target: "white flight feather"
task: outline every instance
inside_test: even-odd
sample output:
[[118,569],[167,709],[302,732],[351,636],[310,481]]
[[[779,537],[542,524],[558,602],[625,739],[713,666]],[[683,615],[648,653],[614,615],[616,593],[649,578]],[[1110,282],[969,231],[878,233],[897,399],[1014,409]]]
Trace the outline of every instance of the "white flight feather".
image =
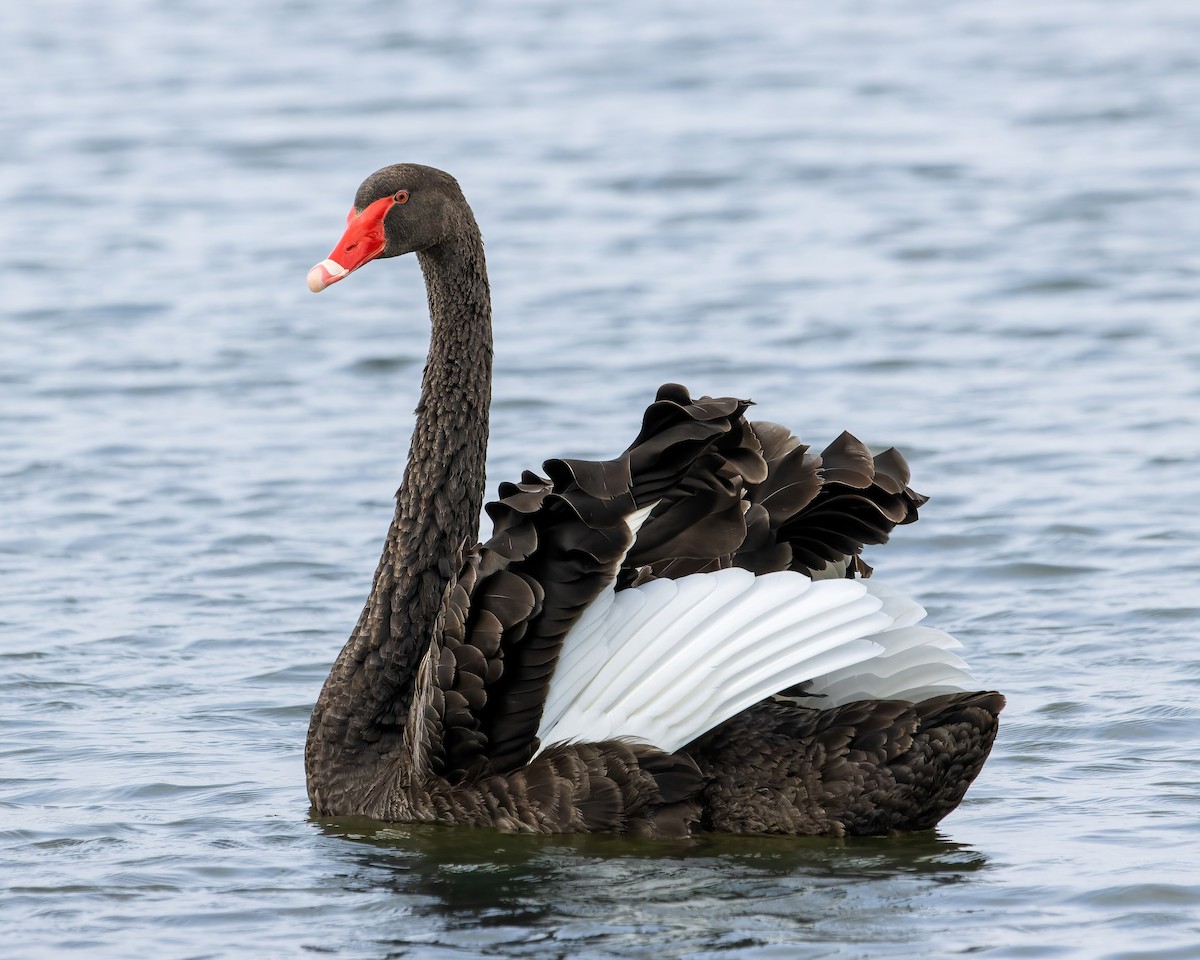
[[625,516],[625,523],[633,534],[635,538],[641,527],[650,514],[660,501],[656,501],[641,508],[640,508]]
[[[872,580],[812,580],[790,570],[759,576],[734,568],[672,580],[660,579],[617,593],[610,588],[592,603],[564,640],[537,734],[544,746],[569,740],[593,741],[621,737],[649,743],[674,752],[703,733],[776,692],[807,681],[800,703],[821,709],[858,699],[915,699],[944,691],[972,689],[973,679],[956,653],[959,643],[939,630],[915,625],[926,615],[922,607]],[[634,530],[651,508],[646,508],[628,521]]]
[[[656,720],[672,716],[671,727],[694,728],[700,733],[786,686],[820,674],[820,669],[810,665],[814,657],[823,656],[829,669],[857,662],[875,648],[847,650],[846,645],[887,626],[888,621],[879,615],[879,602],[865,594],[853,595],[844,590],[835,591],[842,596],[831,598],[827,589],[810,584],[809,590],[784,608],[792,615],[792,622],[765,635],[755,622],[731,630],[725,629],[726,641],[713,649],[704,666],[709,670],[708,683],[689,687],[677,682],[656,696],[648,688],[643,691],[651,699],[647,709]],[[809,615],[809,608],[816,602],[822,608]],[[831,599],[842,601],[835,607],[826,607]],[[855,586],[854,581],[836,581],[840,585]],[[675,653],[676,663],[685,654]],[[690,649],[690,640],[682,646]]]
[[868,589],[883,600],[885,610],[896,620],[892,627],[871,637],[882,647],[879,655],[866,662],[826,673],[807,686],[805,692],[808,696],[796,701],[808,706],[823,708],[863,699],[899,699],[916,701],[942,693],[975,689],[977,685],[964,660],[953,651],[962,649],[961,643],[943,631],[919,624],[926,612],[920,605],[899,595],[884,584],[869,579]]

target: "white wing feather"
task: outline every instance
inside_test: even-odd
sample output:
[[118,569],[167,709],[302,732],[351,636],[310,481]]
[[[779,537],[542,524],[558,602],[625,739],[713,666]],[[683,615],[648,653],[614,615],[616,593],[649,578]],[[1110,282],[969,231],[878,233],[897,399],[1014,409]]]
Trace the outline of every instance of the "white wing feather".
[[764,698],[802,682],[809,682],[801,702],[820,709],[859,699],[914,699],[943,691],[971,689],[973,681],[963,661],[952,651],[961,645],[943,632],[917,625],[926,611],[874,581],[840,579],[815,582],[790,570],[760,576],[735,568],[671,580],[662,578],[618,593],[609,589],[592,604],[565,638],[537,733],[544,746],[569,740],[596,741],[621,737],[649,743],[671,752]]
[[882,600],[885,609],[894,621],[892,626],[870,638],[882,648],[876,656],[859,664],[832,671],[814,679],[804,692],[809,696],[797,701],[806,705],[821,708],[867,699],[898,699],[916,701],[942,693],[976,689],[977,685],[964,660],[953,651],[962,649],[961,643],[945,632],[919,624],[927,612],[920,605],[896,593],[883,583],[868,579],[867,590]]

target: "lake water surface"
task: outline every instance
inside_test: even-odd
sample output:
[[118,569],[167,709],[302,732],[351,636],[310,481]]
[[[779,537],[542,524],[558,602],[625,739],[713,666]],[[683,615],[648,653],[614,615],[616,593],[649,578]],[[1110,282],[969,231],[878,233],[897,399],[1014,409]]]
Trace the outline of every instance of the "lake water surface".
[[[0,814],[0,955],[15,958],[399,957],[746,958],[1191,958],[1200,956],[1200,420],[1200,8],[1175,2],[953,3],[363,3],[50,0],[0,11],[0,204]],[[659,382],[746,397],[820,447],[846,427],[874,446],[899,445],[930,502],[919,523],[867,555],[879,576],[924,600],[933,622],[962,638],[977,676],[1010,697],[994,756],[960,809],[932,833],[866,840],[720,838],[657,844],[605,837],[548,838],[310,818],[301,751],[311,704],[365,597],[400,478],[428,330],[415,261],[377,263],[318,298],[306,292],[305,271],[331,249],[360,179],[400,159],[440,165],[459,176],[486,235],[495,298],[497,371],[489,486],[553,455],[612,456],[627,444]]]

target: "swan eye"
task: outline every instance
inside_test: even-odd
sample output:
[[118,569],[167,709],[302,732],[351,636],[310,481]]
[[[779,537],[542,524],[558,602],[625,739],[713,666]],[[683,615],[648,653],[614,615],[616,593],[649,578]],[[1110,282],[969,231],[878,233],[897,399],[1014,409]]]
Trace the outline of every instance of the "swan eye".
[[409,199],[409,194],[407,190],[399,190],[392,196],[396,203],[404,203]]

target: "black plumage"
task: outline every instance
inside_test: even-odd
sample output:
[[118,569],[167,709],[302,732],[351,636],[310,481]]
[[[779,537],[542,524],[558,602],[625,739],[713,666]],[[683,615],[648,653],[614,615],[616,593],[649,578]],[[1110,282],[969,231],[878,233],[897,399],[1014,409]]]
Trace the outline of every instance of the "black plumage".
[[[866,576],[863,545],[883,543],[896,525],[912,522],[925,499],[908,488],[908,467],[894,450],[872,457],[865,446],[845,433],[817,456],[782,426],[747,421],[748,401],[692,396],[678,384],[661,388],[630,448],[611,461],[552,460],[501,490],[486,510],[495,527],[489,540],[477,544],[475,524],[482,506],[491,372],[491,310],[481,236],[455,180],[433,168],[399,164],[379,171],[362,184],[343,243],[309,277],[316,291],[371,259],[416,251],[425,276],[433,331],[410,453],[393,518],[368,601],[314,708],[305,755],[309,795],[319,814],[458,823],[532,832],[609,831],[675,836],[698,830],[846,834],[929,828],[955,807],[983,764],[995,735],[1003,697],[986,691],[940,694],[921,701],[868,700],[828,706],[803,695],[762,700],[675,751],[625,740],[541,745],[536,736],[565,636],[602,591],[735,567],[758,575],[787,569],[810,576]],[[644,508],[650,511],[635,537],[627,518]]]

